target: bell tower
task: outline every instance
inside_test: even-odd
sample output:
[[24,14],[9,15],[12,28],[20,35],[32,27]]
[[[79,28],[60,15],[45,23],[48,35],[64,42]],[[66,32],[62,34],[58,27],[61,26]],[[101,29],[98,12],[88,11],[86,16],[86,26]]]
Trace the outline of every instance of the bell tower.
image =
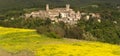
[[49,4],[46,4],[46,11],[49,11]]
[[70,9],[70,5],[68,4],[66,4],[66,11],[69,11]]

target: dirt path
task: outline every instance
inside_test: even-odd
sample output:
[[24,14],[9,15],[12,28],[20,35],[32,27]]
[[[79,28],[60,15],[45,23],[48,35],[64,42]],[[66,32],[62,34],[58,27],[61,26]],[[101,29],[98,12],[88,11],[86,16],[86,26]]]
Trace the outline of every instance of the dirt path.
[[16,53],[11,53],[4,50],[0,49],[0,56],[34,56],[34,53],[29,51],[20,51]]

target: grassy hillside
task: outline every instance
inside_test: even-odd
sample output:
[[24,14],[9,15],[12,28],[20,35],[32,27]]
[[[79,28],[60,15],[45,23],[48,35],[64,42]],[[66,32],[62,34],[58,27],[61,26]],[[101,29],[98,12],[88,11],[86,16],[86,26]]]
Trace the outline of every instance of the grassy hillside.
[[[8,28],[0,27],[0,48],[0,52],[2,52],[1,50],[5,50],[5,51],[13,54],[11,54],[12,56],[16,53],[20,53],[18,52],[25,50],[33,52],[35,56],[120,56],[120,48],[119,46],[105,43],[96,42],[84,41],[80,40],[68,39],[55,39],[47,37],[42,35],[38,35],[35,30],[23,29],[12,28]],[[5,56],[4,53],[0,53],[0,56],[4,55]],[[10,56],[8,55],[5,53],[7,56]]]

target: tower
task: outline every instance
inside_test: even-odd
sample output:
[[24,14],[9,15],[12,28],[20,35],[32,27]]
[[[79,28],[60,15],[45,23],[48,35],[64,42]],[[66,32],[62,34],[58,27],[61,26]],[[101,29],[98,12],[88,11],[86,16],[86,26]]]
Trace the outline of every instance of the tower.
[[77,11],[76,15],[76,19],[81,19],[81,16],[80,11]]
[[46,11],[49,11],[49,6],[50,5],[46,4]]
[[76,11],[78,12],[75,14],[80,15],[80,11]]
[[70,5],[68,4],[66,4],[66,11],[69,11],[70,7]]

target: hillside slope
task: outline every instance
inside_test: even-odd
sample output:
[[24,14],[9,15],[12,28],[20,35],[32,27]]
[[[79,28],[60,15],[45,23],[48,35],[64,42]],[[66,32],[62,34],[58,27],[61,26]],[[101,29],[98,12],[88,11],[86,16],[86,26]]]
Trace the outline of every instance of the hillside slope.
[[[19,51],[25,50],[33,52],[35,56],[120,56],[120,48],[119,46],[105,43],[95,42],[86,41],[71,39],[57,39],[51,38],[41,35],[37,34],[35,30],[23,29],[12,28],[8,28],[0,27],[0,52],[0,56],[5,56],[5,55],[9,56],[11,55],[7,55],[7,53],[12,53],[11,56],[16,55],[17,56],[21,56],[19,55],[15,54],[20,52]],[[2,52],[1,49],[6,51],[6,53],[1,53]],[[22,53],[25,54],[27,53]]]

